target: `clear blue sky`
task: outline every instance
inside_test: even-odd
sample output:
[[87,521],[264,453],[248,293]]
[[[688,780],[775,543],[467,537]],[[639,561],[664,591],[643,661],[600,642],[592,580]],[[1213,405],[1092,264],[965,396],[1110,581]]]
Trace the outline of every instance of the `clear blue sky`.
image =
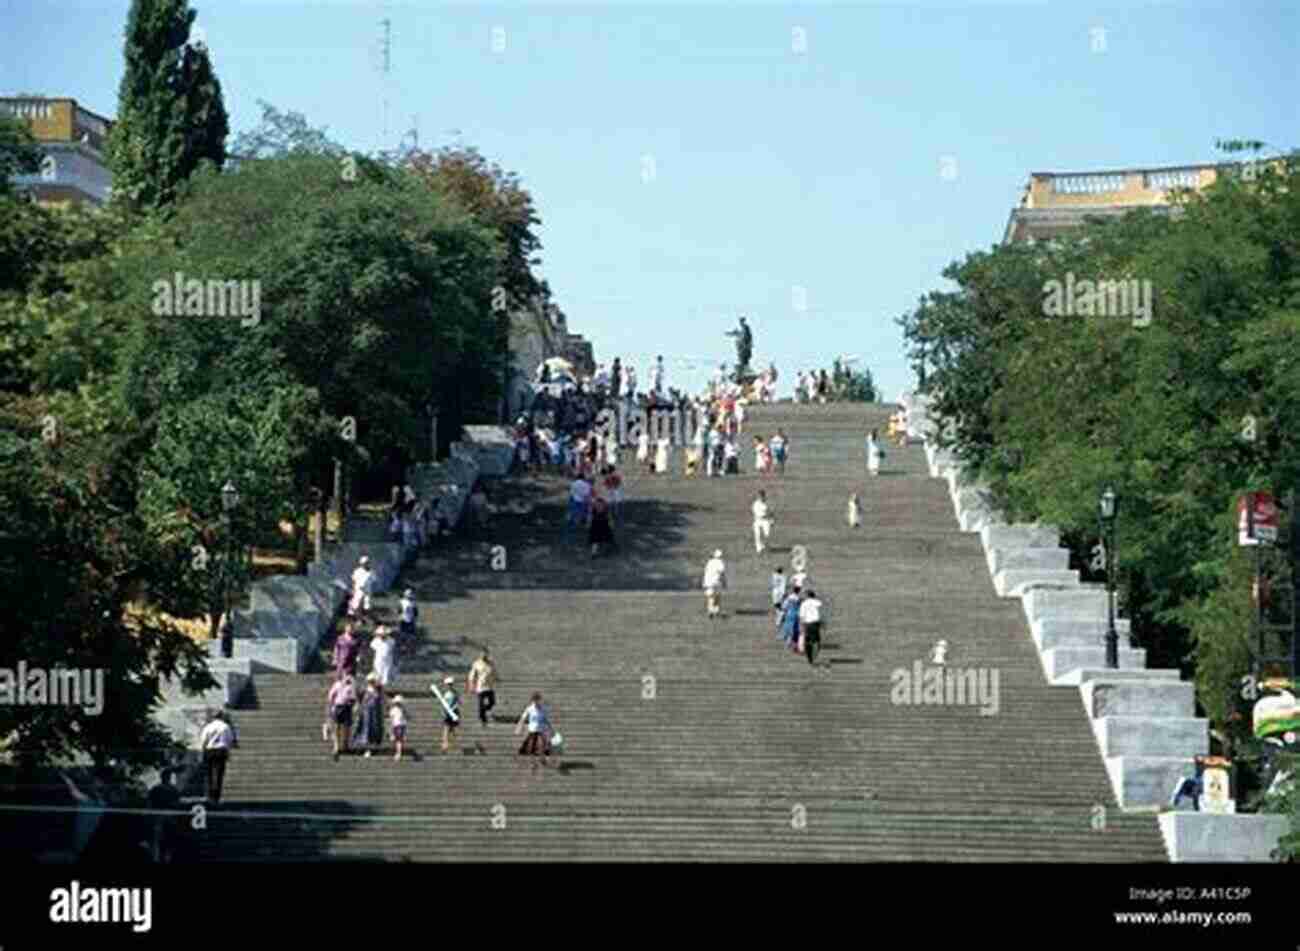
[[[236,132],[256,123],[258,98],[300,113],[350,147],[368,152],[384,144],[384,99],[389,100],[389,145],[418,120],[420,144],[469,143],[523,178],[542,215],[543,269],[574,330],[593,340],[599,360],[630,356],[642,372],[658,352],[670,361],[670,384],[699,384],[718,361],[734,359],[728,330],[743,311],[756,332],[755,362],[776,361],[785,392],[797,369],[828,365],[837,353],[861,356],[891,400],[910,379],[895,318],[942,281],[946,263],[997,242],[1029,173],[1214,161],[1216,138],[1258,138],[1281,150],[1297,146],[1299,7],[1296,3],[1056,5],[683,3],[481,4],[205,0],[196,4]],[[70,96],[100,114],[115,115],[128,0],[0,0],[0,91]],[[391,72],[377,70],[380,19],[392,20]],[[942,175],[944,158],[955,160],[955,178]],[[696,370],[673,364],[682,357],[700,361]]]

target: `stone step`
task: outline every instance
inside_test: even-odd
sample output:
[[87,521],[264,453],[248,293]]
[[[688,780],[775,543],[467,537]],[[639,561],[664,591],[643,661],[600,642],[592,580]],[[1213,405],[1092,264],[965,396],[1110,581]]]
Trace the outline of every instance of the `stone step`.
[[1059,548],[1011,547],[987,549],[986,560],[991,575],[995,576],[999,572],[1005,570],[1036,569],[1051,571],[1063,571],[1069,568],[1069,549]]
[[1147,680],[1112,680],[1094,679],[1080,686],[1080,690],[1085,710],[1090,717],[1116,716],[1193,717],[1195,712],[1195,686],[1191,681]]
[[994,578],[994,587],[999,597],[1022,597],[1031,586],[1049,586],[1065,589],[1078,587],[1081,583],[1077,571],[1063,569],[1057,570],[1037,568],[1008,568],[999,572]]
[[1054,526],[1037,523],[1019,523],[1021,524],[991,526],[981,531],[981,542],[986,551],[999,548],[1046,548],[1055,549],[1060,547],[1060,539],[1059,530]]
[[1057,619],[1105,622],[1108,612],[1108,594],[1100,585],[1082,585],[1068,590],[1056,590],[1044,588],[1027,590],[1022,597],[1023,608],[1027,619],[1031,624],[1041,619]]
[[1103,756],[1108,758],[1113,756],[1182,757],[1187,759],[1208,753],[1208,721],[1202,718],[1188,717],[1106,716],[1091,720]]
[[[1047,680],[1055,685],[1063,685],[1065,679],[1074,669],[1096,669],[1105,667],[1105,647],[1061,647],[1042,651],[1041,657]],[[1132,649],[1121,644],[1118,653],[1119,669],[1145,669],[1146,653],[1145,649]]]
[[1098,679],[1108,680],[1131,679],[1140,681],[1151,680],[1162,680],[1179,681],[1182,673],[1176,669],[1154,668],[1130,669],[1110,669],[1103,666],[1073,669],[1053,681],[1054,686],[1079,686]]
[[1175,862],[1202,863],[1269,862],[1279,839],[1289,831],[1288,816],[1251,814],[1217,815],[1200,812],[1172,812],[1158,816],[1159,826],[1170,858]]
[[[1041,651],[1059,647],[1093,647],[1105,644],[1106,624],[1104,620],[1100,622],[1045,617],[1030,624],[1031,637]],[[1116,619],[1116,630],[1122,645],[1128,643],[1132,622],[1128,619]]]
[[[1119,806],[1127,810],[1159,810],[1168,808],[1176,782],[1195,773],[1191,757],[1143,756],[1142,755],[1106,757],[1105,762]],[[1192,809],[1191,805],[1185,799],[1179,808]]]

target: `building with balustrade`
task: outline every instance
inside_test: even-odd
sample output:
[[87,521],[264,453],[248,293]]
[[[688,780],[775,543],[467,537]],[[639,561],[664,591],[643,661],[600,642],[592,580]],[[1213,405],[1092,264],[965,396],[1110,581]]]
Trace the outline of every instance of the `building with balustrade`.
[[111,196],[111,177],[104,154],[105,143],[112,121],[87,110],[70,98],[0,97],[0,114],[25,121],[44,155],[40,171],[36,174],[15,176],[13,182],[19,191],[29,193],[37,203],[48,206],[103,205]]
[[1150,208],[1161,213],[1178,213],[1171,201],[1171,193],[1178,189],[1201,191],[1213,184],[1220,175],[1238,171],[1243,167],[1239,162],[1142,169],[1128,169],[1090,173],[1032,173],[1018,205],[1011,213],[1004,234],[1003,243],[1047,240],[1080,226],[1087,218],[1120,216],[1136,208]]

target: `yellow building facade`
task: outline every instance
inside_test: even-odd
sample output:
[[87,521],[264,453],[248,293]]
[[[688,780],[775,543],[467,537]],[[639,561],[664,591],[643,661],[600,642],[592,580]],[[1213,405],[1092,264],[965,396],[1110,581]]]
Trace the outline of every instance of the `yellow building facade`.
[[72,98],[0,97],[0,114],[25,122],[44,153],[41,170],[33,175],[14,176],[14,184],[22,191],[29,192],[38,204],[53,206],[76,204],[102,205],[111,197],[111,175],[105,162],[104,145],[113,121],[83,108]]
[[1048,240],[1083,225],[1085,218],[1118,216],[1137,208],[1151,208],[1168,213],[1174,206],[1171,195],[1178,190],[1202,191],[1213,184],[1223,173],[1238,173],[1251,167],[1238,162],[1154,168],[1125,169],[1084,173],[1032,173],[1017,207],[1012,211],[1004,233],[1003,243]]

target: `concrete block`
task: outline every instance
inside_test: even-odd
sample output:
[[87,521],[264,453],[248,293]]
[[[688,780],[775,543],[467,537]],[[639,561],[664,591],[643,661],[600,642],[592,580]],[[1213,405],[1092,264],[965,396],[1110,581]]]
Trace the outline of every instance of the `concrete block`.
[[1162,680],[1112,680],[1094,679],[1079,687],[1085,710],[1091,718],[1115,716],[1192,717],[1195,712],[1194,685],[1190,682]]
[[1106,622],[1108,611],[1107,594],[1103,587],[1091,585],[1081,585],[1063,591],[1046,588],[1031,588],[1022,595],[1022,603],[1027,619],[1031,624],[1041,618],[1047,618]]
[[[1039,652],[1046,677],[1052,684],[1060,684],[1062,678],[1076,668],[1087,669],[1105,669],[1105,647],[1060,647]],[[1144,649],[1132,649],[1121,645],[1117,655],[1120,669],[1145,669],[1146,653]]]
[[1078,572],[1073,570],[1023,569],[1009,569],[999,572],[994,578],[994,588],[1000,597],[1021,597],[1030,586],[1050,586],[1062,589],[1078,587],[1080,583]]
[[1069,559],[1069,549],[1059,548],[1027,547],[1018,548],[991,548],[985,553],[991,576],[996,576],[998,572],[1009,569],[1014,570],[1032,569],[1051,571],[1064,571],[1068,569]]
[[1001,520],[999,515],[993,508],[972,508],[964,511],[958,518],[960,529],[966,533],[977,533],[989,525],[996,524]]
[[180,677],[162,679],[160,692],[165,706],[218,706],[233,707],[238,704],[244,691],[253,680],[252,664],[246,659],[226,659],[218,656],[208,658],[208,670],[219,683],[216,687],[196,693],[185,692]]
[[1099,679],[1108,680],[1129,679],[1142,681],[1156,679],[1166,679],[1176,682],[1181,679],[1181,673],[1178,669],[1155,668],[1131,668],[1115,670],[1099,665],[1079,668],[1069,671],[1053,681],[1053,686],[1073,687]]
[[1104,716],[1090,720],[1103,757],[1126,756],[1181,757],[1189,760],[1194,756],[1209,753],[1208,721],[1202,718],[1188,717]]
[[[291,636],[267,637],[251,637],[235,636],[232,645],[233,659],[247,660],[251,663],[254,673],[265,670],[298,673],[303,671],[306,659],[306,654],[299,641]],[[237,627],[237,631],[251,629],[247,626]],[[237,615],[237,626],[240,619]]]
[[1023,523],[1019,524],[991,526],[981,531],[981,540],[986,552],[991,549],[1003,548],[1014,549],[1041,548],[1057,549],[1060,543],[1059,530],[1054,526],[1035,523]]
[[1193,773],[1193,765],[1191,759],[1180,757],[1136,756],[1106,757],[1105,764],[1119,807],[1125,810],[1153,810],[1167,808],[1177,781]]
[[[1089,647],[1104,646],[1105,622],[1072,620],[1047,617],[1034,622],[1030,626],[1031,636],[1039,650],[1045,650],[1061,647]],[[1121,644],[1127,644],[1132,623],[1127,619],[1117,619],[1116,628]]]
[[155,711],[153,719],[161,726],[179,743],[189,749],[197,748],[200,735],[207,722],[208,711],[214,704],[179,704],[164,706]]
[[1271,854],[1280,840],[1290,830],[1287,816],[1251,814],[1217,815],[1201,812],[1170,812],[1158,816],[1158,822],[1171,862],[1246,862],[1267,863],[1272,861]]

